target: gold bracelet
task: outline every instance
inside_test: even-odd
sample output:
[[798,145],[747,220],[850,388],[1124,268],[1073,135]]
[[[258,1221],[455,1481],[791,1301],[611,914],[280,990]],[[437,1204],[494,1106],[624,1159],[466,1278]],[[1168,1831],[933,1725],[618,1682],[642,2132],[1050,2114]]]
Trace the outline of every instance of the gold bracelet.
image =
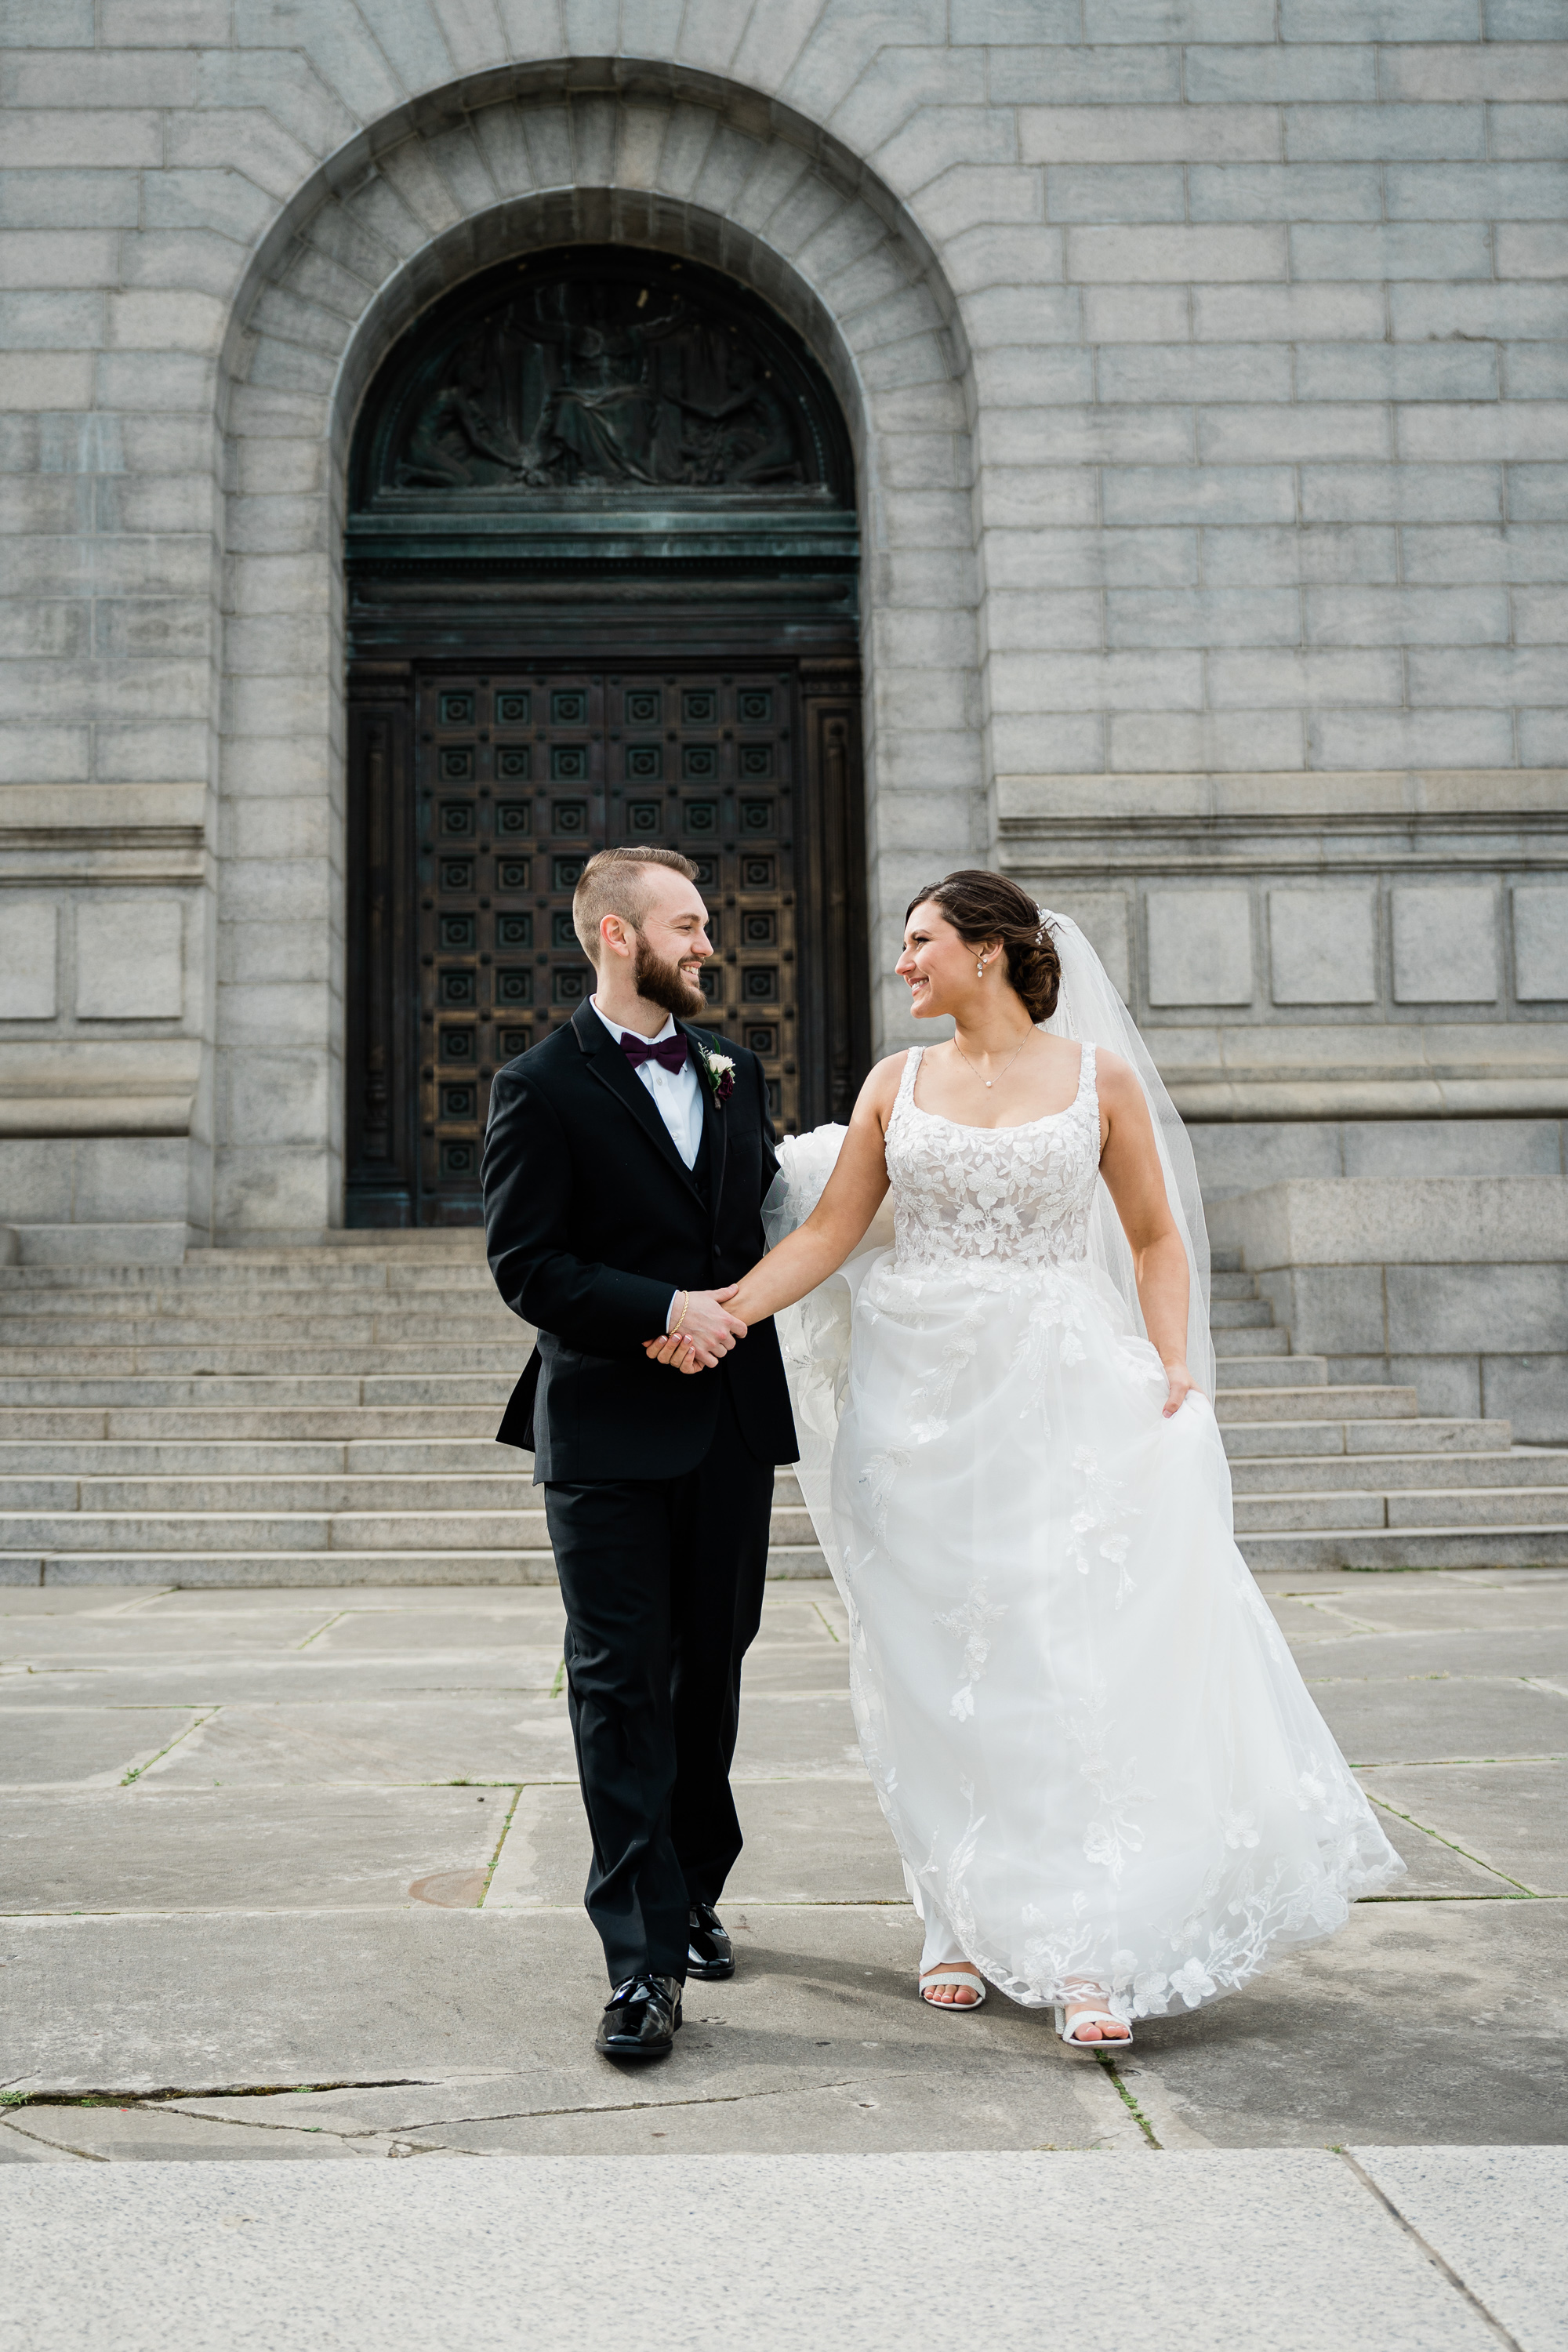
[[679,1336],[689,1304],[689,1291],[679,1292],[680,1303],[679,1314],[669,1327],[669,1336]]

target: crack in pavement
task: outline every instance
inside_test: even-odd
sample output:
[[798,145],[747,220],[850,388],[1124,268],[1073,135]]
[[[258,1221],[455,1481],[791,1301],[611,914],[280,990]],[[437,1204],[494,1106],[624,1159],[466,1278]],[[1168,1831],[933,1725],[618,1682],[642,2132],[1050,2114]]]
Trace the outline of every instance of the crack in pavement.
[[[650,2099],[432,2118],[391,2126],[310,2125],[300,2122],[216,2115],[171,2106],[165,2098],[30,2100],[28,2105],[61,2112],[68,2107],[170,2115],[177,2121],[261,2131],[331,2137],[343,2144],[387,2143],[388,2156],[446,2152],[482,2156],[492,2151],[463,2148],[445,2140],[422,2146],[415,2144],[411,2136],[512,2122],[606,2116],[742,2104],[791,2095],[824,2094],[858,2087],[854,2077],[813,2084],[788,2084],[750,2093],[708,2095],[665,2100]],[[7,2116],[0,2125],[39,2146],[88,2161],[110,2163],[114,2157],[32,2131]],[[184,2094],[179,2096],[285,2096],[289,2092],[251,2092],[236,2094]],[[405,2086],[400,2084],[342,2084],[316,2086],[337,2089]]]
[[431,2087],[428,2078],[348,2078],[301,2084],[233,2084],[192,2088],[171,2085],[139,2092],[100,2088],[65,2090],[57,2088],[9,2094],[0,2104],[13,2113],[30,2106],[69,2107],[111,2106],[116,2108],[153,2107],[182,2099],[267,2097],[375,2088]]

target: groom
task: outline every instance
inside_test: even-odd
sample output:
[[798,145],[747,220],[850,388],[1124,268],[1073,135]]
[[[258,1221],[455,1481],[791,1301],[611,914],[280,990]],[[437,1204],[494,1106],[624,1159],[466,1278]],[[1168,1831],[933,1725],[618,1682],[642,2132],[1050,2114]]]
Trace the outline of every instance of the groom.
[[[489,1261],[502,1298],[540,1334],[497,1437],[532,1451],[566,1612],[565,1660],[569,1709],[594,1849],[585,1905],[604,1944],[612,1990],[595,2045],[613,2059],[661,2058],[672,2048],[685,1979],[731,1976],[732,1947],[714,1907],[742,1842],[728,1778],[737,1734],[741,1662],[760,1625],[774,1467],[798,1452],[784,1376],[772,1321],[748,1330],[722,1304],[728,1286],[763,1252],[761,1206],[775,1171],[764,1083],[756,1057],[688,1025],[707,1005],[695,976],[712,951],[692,864],[673,851],[644,847],[602,851],[586,865],[573,898],[574,928],[596,972],[596,992],[563,1028],[500,1071],[494,1083],[482,1164]],[[672,1381],[642,1343],[679,1327],[718,1378]]]

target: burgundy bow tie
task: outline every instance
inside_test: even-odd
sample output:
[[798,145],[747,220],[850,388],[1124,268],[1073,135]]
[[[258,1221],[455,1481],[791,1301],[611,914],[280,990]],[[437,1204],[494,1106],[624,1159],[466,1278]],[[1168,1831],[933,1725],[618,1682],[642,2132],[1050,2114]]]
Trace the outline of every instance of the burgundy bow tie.
[[621,1049],[634,1070],[648,1060],[655,1060],[671,1074],[677,1074],[688,1065],[686,1039],[679,1034],[657,1042],[650,1042],[633,1034],[623,1032],[620,1037]]

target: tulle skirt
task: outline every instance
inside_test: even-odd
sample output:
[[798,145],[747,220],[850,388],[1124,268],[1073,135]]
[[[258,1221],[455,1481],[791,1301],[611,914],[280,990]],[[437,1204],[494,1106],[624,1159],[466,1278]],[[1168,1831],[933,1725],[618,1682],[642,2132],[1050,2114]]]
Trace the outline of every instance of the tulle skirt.
[[921,1912],[938,1907],[970,1958],[998,1989],[1025,2004],[1048,2003],[1082,1980],[1106,1988],[1127,2018],[1198,2007],[1343,1925],[1350,1903],[1400,1876],[1401,1864],[1331,1738],[1233,1538],[1228,1470],[1212,1406],[1197,1395],[1166,1421],[1164,1371],[1112,1287],[1086,1263],[1038,1271],[969,1259],[902,1272],[883,1250],[855,1269],[847,1371],[840,1370],[825,1535],[851,1621],[853,1702],[864,1755]]

